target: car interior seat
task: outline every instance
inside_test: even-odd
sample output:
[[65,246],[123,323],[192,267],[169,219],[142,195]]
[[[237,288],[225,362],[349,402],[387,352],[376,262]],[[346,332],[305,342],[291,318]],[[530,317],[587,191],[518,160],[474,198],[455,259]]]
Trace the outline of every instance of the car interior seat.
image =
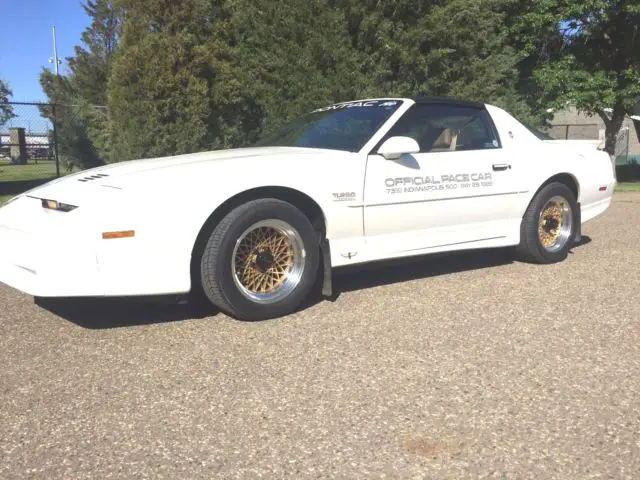
[[437,138],[433,143],[429,151],[433,152],[450,151],[455,151],[457,142],[458,132],[455,132],[451,129],[447,128],[443,128],[440,134]]

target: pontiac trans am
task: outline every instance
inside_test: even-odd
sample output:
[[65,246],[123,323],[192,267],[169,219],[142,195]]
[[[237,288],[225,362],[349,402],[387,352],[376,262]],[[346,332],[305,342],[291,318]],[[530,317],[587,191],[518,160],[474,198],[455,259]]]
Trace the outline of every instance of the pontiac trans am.
[[323,294],[331,294],[331,268],[437,252],[512,246],[520,259],[540,263],[561,262],[581,235],[582,224],[608,210],[616,181],[612,157],[591,143],[548,141],[502,109],[492,105],[450,98],[423,97],[370,99],[340,103],[317,109],[248,148],[231,149],[115,163],[59,178],[11,199],[0,211],[0,282],[37,297],[200,295],[236,319],[256,320],[285,315],[300,307],[316,285],[322,285]]

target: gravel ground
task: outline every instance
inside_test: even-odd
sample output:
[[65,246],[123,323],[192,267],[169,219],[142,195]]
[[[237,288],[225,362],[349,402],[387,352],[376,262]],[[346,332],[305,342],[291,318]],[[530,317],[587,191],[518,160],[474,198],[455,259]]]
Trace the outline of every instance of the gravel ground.
[[0,478],[338,478],[533,478],[537,479],[640,478],[640,194],[618,194],[608,213],[584,226],[585,239],[562,265],[538,266],[512,262],[503,252],[489,251],[415,261],[337,275],[335,283],[342,293],[335,302],[322,301],[295,315],[267,322],[246,323],[184,306],[164,306],[115,301],[34,302],[32,298],[0,285]]

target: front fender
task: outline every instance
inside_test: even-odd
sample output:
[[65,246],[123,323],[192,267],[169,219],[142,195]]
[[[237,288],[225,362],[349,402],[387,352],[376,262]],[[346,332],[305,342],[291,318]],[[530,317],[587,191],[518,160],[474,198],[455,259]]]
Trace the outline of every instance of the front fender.
[[[324,215],[327,239],[363,237],[362,210],[348,206],[362,203],[366,156],[352,153],[334,152],[315,155],[292,155],[279,158],[251,157],[211,163],[183,165],[177,168],[146,172],[142,175],[134,175],[120,182],[124,192],[131,196],[136,218],[159,238],[169,239],[182,248],[191,248],[208,219],[228,200],[257,189],[272,188],[288,189],[299,192],[317,204]],[[176,233],[168,234],[169,228]]]

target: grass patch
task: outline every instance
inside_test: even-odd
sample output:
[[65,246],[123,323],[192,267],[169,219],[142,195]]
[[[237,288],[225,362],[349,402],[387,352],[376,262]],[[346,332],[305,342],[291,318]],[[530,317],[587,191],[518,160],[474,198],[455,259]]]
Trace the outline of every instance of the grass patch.
[[0,195],[0,206],[1,206],[7,201],[15,195]]
[[621,182],[616,185],[615,191],[618,192],[640,192],[640,181],[636,181],[638,182]]
[[[44,161],[37,163],[29,163],[25,165],[15,165],[5,162],[0,163],[0,183],[5,182],[27,181],[38,180],[52,179],[56,177],[56,166],[54,161]],[[64,174],[63,170],[60,174]]]

